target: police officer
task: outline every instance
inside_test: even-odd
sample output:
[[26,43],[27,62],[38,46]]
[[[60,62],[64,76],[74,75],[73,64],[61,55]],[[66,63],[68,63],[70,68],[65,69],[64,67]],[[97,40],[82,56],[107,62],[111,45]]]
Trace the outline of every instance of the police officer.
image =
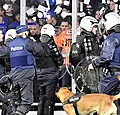
[[11,67],[10,78],[14,86],[16,86],[18,83],[20,87],[20,95],[21,99],[19,104],[17,106],[15,110],[12,114],[19,115],[24,115],[28,112],[30,107],[33,102],[33,80],[35,73],[35,60],[33,56],[34,55],[38,57],[44,57],[45,53],[43,48],[41,44],[35,43],[28,38],[28,30],[27,26],[23,25],[21,25],[16,28],[16,31],[17,35],[16,39],[15,39],[10,42],[9,41],[8,47],[0,47],[0,57],[2,57],[9,56],[10,53],[10,58]]
[[[5,65],[5,59],[0,59],[0,78],[5,75],[6,71],[5,67],[6,63]],[[0,44],[3,45],[4,45],[3,42],[4,37],[3,32],[4,31],[0,30],[0,40],[1,38]]]
[[[100,81],[98,85],[98,90],[100,93],[104,93],[112,95],[118,94],[120,91],[120,87],[119,89],[120,83],[119,84],[120,78],[120,76],[119,78],[120,72],[120,16],[117,14],[112,12],[107,14],[106,14],[104,18],[104,25],[106,29],[106,31],[108,35],[104,42],[103,47],[101,53],[101,55],[92,62],[93,63],[89,65],[88,68],[89,71],[95,68],[97,68],[104,67],[106,71],[105,71],[103,76]],[[118,114],[120,114],[120,109],[118,105]]]
[[53,115],[54,113],[55,96],[56,89],[58,81],[59,75],[59,65],[60,67],[63,63],[63,58],[58,49],[54,41],[55,30],[53,26],[49,24],[45,24],[41,29],[41,35],[40,40],[43,44],[44,46],[44,50],[45,48],[47,52],[47,56],[43,57],[45,58],[40,58],[41,62],[40,67],[40,71],[38,71],[37,76],[39,88],[40,93],[39,98],[38,111],[37,115]]
[[[80,35],[77,36],[76,41],[76,42],[72,44],[69,57],[70,57],[70,61],[73,66],[76,67],[76,66],[78,67],[74,70],[76,71],[76,69],[81,68],[81,72],[83,72],[87,66],[87,64],[89,64],[92,60],[93,59],[97,56],[99,55],[100,51],[99,43],[98,43],[97,39],[96,39],[99,28],[98,27],[98,22],[94,17],[90,16],[87,16],[83,17],[80,23]],[[90,77],[95,76],[94,72],[86,72],[84,76],[85,77],[83,77],[79,79],[79,75],[76,74],[74,78],[75,79],[78,86],[81,91],[81,89],[82,85],[87,84],[89,88],[90,86],[94,92],[96,90],[95,86],[97,82],[94,80],[98,79],[96,77],[92,78]],[[83,91],[86,93],[90,93],[91,92],[85,85],[84,89],[87,89]],[[83,84],[80,79],[81,79],[87,83],[85,83]],[[77,66],[78,65],[80,66]]]
[[[6,31],[4,41],[4,45],[8,46],[9,42],[16,38],[16,30],[14,29],[10,29]],[[9,74],[11,68],[10,65],[10,57],[9,57],[5,59],[6,73],[7,74]]]

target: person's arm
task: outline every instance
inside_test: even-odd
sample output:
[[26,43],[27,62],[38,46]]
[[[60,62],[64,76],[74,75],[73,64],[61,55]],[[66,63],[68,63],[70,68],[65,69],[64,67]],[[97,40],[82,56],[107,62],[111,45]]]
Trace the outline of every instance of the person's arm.
[[10,55],[10,49],[6,46],[0,46],[0,58],[8,58]]
[[89,71],[95,68],[101,67],[105,66],[104,67],[109,65],[111,60],[113,59],[114,53],[115,48],[119,45],[119,42],[117,38],[113,37],[109,37],[105,39],[107,40],[104,41],[103,49],[102,47],[101,55],[97,58],[94,60],[93,59],[92,65],[91,63],[88,67],[88,71]]
[[10,53],[10,49],[5,45],[3,45],[3,33],[0,29],[0,58],[5,58],[9,57]]
[[40,42],[38,43],[31,41],[33,40],[28,40],[28,42],[26,46],[27,50],[33,54],[34,56],[39,57],[44,57],[45,56],[45,52],[43,47],[42,46]]
[[62,50],[63,46],[62,46],[64,42],[63,40],[65,35],[65,32],[62,32],[61,34],[54,39],[56,44],[60,51]]
[[109,37],[111,38],[107,38],[104,43],[101,53],[101,55],[93,61],[92,65],[95,67],[99,67],[109,65],[109,62],[113,59],[114,53],[114,51],[117,46],[118,44],[119,46],[119,42],[118,39],[114,37]]

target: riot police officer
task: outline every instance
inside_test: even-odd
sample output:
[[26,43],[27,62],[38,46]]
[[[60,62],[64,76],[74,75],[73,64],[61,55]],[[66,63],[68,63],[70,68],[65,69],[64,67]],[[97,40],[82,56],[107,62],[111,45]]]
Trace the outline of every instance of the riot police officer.
[[[80,23],[80,35],[77,36],[76,41],[76,42],[72,44],[69,57],[70,57],[70,61],[73,66],[75,67],[74,78],[79,89],[80,91],[84,85],[84,92],[87,93],[91,93],[91,90],[96,92],[96,87],[98,79],[99,78],[95,77],[95,71],[89,72],[85,71],[85,68],[87,67],[87,63],[88,65],[95,57],[99,55],[100,51],[99,43],[98,42],[96,38],[98,33],[99,28],[98,26],[98,22],[94,17],[90,16],[87,16],[83,17]],[[86,72],[84,74],[83,71],[84,71]],[[83,82],[84,80],[84,84]],[[90,88],[87,88],[88,87]]]
[[[45,53],[43,48],[41,44],[39,43],[35,43],[28,38],[28,30],[27,26],[23,25],[21,25],[16,28],[16,31],[17,35],[16,39],[15,39],[10,42],[9,41],[8,47],[0,47],[0,57],[10,56],[11,69],[10,74],[10,78],[14,86],[16,86],[18,83],[20,87],[20,103],[16,106],[18,107],[14,107],[15,109],[12,114],[18,115],[22,115],[26,114],[29,110],[30,107],[33,102],[33,80],[35,73],[35,60],[33,55],[37,56],[38,57],[44,57]],[[12,102],[12,99],[11,100]]]
[[[5,62],[5,59],[0,59],[0,78],[5,75],[6,71],[5,64],[6,66]],[[3,42],[4,37],[3,32],[4,31],[0,30],[0,40],[1,38],[0,44],[3,45],[4,45]]]
[[37,76],[39,88],[40,93],[39,98],[38,111],[37,115],[53,115],[54,113],[55,96],[56,89],[58,81],[59,75],[59,65],[60,67],[63,63],[63,58],[61,54],[57,48],[57,47],[54,41],[55,30],[53,26],[49,24],[45,24],[41,29],[41,35],[40,40],[43,44],[44,46],[44,50],[45,48],[47,52],[47,56],[43,57],[45,58],[40,58],[41,62],[40,67],[40,71],[38,71]]
[[[120,74],[120,16],[117,14],[112,12],[107,14],[106,14],[103,19],[104,19],[104,23],[103,23],[106,29],[106,32],[108,35],[104,42],[103,47],[101,53],[101,55],[92,62],[93,63],[89,65],[88,68],[89,71],[95,68],[105,67],[104,68],[104,70],[106,70],[98,85],[98,90],[100,93],[104,93],[112,95],[118,94],[120,91],[120,87],[119,89],[120,83],[120,78],[118,77]],[[120,114],[120,109],[118,105],[118,114]]]
[[[7,85],[6,87],[7,84],[3,83],[5,85],[0,86],[2,92],[3,89],[4,93],[0,92],[1,96],[0,94],[0,99],[2,103],[2,110],[1,114],[4,115],[7,113],[10,113],[11,112],[11,108],[10,108],[6,105],[8,105],[7,98],[6,94],[7,95],[5,92],[7,92],[7,87],[6,89]],[[0,39],[2,40],[0,43],[1,46],[4,47],[7,45],[8,41],[9,41],[15,38],[16,37],[16,33],[15,29],[11,29],[7,31],[4,38],[3,33],[3,31],[0,35]],[[0,62],[0,77],[2,80],[3,76],[6,76],[4,75],[9,74],[10,70],[10,62],[9,58],[3,59],[1,57]]]

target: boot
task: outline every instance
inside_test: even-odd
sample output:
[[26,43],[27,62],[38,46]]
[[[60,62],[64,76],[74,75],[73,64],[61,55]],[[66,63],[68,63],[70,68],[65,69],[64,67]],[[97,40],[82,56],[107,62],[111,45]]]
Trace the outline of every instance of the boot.
[[38,105],[38,110],[37,115],[44,115],[44,100],[41,100]]
[[54,103],[50,100],[46,100],[45,103],[44,110],[44,114],[47,115],[54,115]]

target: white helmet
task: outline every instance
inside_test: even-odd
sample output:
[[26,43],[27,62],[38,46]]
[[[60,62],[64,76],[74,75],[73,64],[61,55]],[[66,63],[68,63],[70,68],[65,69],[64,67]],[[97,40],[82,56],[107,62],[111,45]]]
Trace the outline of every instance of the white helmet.
[[94,17],[90,16],[87,16],[83,17],[80,23],[80,27],[86,30],[86,31],[90,31],[88,32],[92,31],[93,26],[98,25],[98,22]]
[[55,28],[50,24],[45,24],[41,29],[41,35],[45,34],[49,36],[50,36],[50,37],[55,35]]
[[8,39],[12,39],[11,40],[15,38],[16,36],[16,30],[14,29],[10,29],[6,32],[5,37],[5,41],[7,41]]
[[105,15],[105,18],[104,22],[103,22],[106,29],[107,30],[109,30],[114,26],[118,24],[120,24],[120,17],[117,13],[111,12]]

